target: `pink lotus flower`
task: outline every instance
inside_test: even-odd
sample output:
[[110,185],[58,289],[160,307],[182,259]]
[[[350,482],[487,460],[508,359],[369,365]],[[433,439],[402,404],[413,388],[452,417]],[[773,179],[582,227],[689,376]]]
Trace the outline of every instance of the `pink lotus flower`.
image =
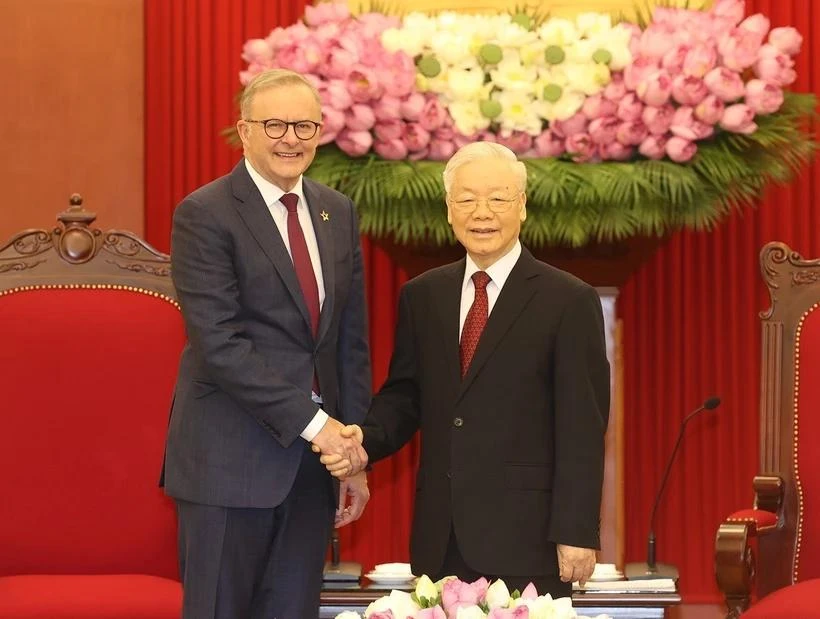
[[648,131],[645,125],[639,120],[635,121],[629,121],[621,123],[618,128],[616,133],[617,141],[626,146],[634,146],[639,144],[648,136]]
[[414,122],[409,122],[406,126],[404,133],[404,142],[407,146],[408,150],[413,151],[418,151],[424,149],[429,145],[431,138],[431,134],[418,123]]
[[684,106],[677,109],[675,112],[670,130],[675,136],[681,137],[687,140],[695,140],[704,139],[711,136],[714,132],[713,126],[696,120],[693,107]]
[[255,64],[265,65],[273,59],[273,50],[265,39],[250,39],[243,45],[242,59],[250,64],[257,63]]
[[382,611],[377,611],[373,612],[369,615],[369,619],[396,619],[391,609],[389,609]]
[[666,144],[666,152],[670,159],[678,163],[683,163],[692,159],[697,151],[697,146],[692,142],[683,138],[675,136],[669,139]]
[[419,610],[415,615],[414,619],[447,619],[446,613],[444,611],[439,605],[434,606],[436,607]]
[[403,52],[397,52],[392,54],[382,51],[383,55],[380,61],[377,61],[378,66],[376,73],[385,93],[390,96],[402,98],[408,96],[414,91],[416,76],[416,68],[412,58]]
[[587,97],[584,102],[581,109],[582,113],[590,120],[601,117],[615,115],[618,106],[612,101],[603,97],[599,92],[598,94]]
[[630,146],[625,145],[618,141],[607,144],[599,145],[599,152],[602,160],[625,161],[631,159],[634,153],[634,148]]
[[667,52],[663,57],[661,61],[661,67],[666,70],[669,75],[675,76],[682,72],[684,63],[688,54],[692,49],[690,45],[686,44],[678,44]]
[[675,45],[675,30],[673,26],[667,23],[651,23],[643,33],[641,37],[639,49],[642,56],[648,59],[659,60]]
[[717,52],[713,44],[700,44],[691,49],[687,54],[683,63],[682,70],[684,74],[698,78],[702,78],[717,65]]
[[394,139],[387,141],[377,141],[373,144],[373,148],[378,155],[385,159],[397,160],[406,158],[408,154],[408,149],[404,142],[400,139]]
[[397,119],[392,120],[378,121],[374,127],[374,132],[378,140],[383,141],[388,141],[392,139],[399,139],[403,137],[405,130],[405,123]]
[[673,80],[672,95],[675,100],[682,105],[691,106],[700,103],[706,96],[710,92],[704,81],[698,78],[681,74]]
[[341,80],[329,80],[322,85],[319,89],[319,93],[323,108],[331,107],[337,110],[345,110],[351,106],[353,101],[345,83]]
[[757,58],[761,43],[757,33],[747,30],[736,28],[736,29],[722,36],[718,44],[718,50],[721,56],[722,62],[726,68],[736,71],[741,71],[753,65]]
[[711,14],[716,17],[720,17],[728,19],[732,26],[737,25],[742,20],[745,13],[745,0],[715,0],[711,10]]
[[435,95],[427,97],[420,116],[419,121],[423,128],[429,131],[433,131],[439,128],[443,123],[448,114],[446,110]]
[[529,619],[529,607],[522,605],[511,609],[496,608],[491,610],[486,619]]
[[518,155],[525,153],[533,147],[533,140],[532,136],[525,132],[519,131],[514,131],[508,136],[504,136],[503,133],[497,136],[497,142],[507,147]]
[[737,100],[745,94],[745,87],[743,81],[738,73],[732,70],[724,68],[716,68],[709,72],[704,78],[704,82],[710,92],[716,95],[723,101],[729,103]]
[[752,79],[746,85],[746,96],[744,100],[747,105],[758,115],[764,115],[773,113],[780,109],[784,99],[783,91],[777,86],[758,79]]
[[[659,64],[657,59],[646,57],[640,57],[633,60],[633,62],[624,69],[624,84],[627,90],[635,91],[638,85],[659,69]],[[605,91],[605,97],[617,100],[618,98],[608,96]]]
[[588,132],[593,142],[597,144],[609,144],[615,141],[618,128],[622,122],[617,117],[613,116],[594,118],[589,124]]
[[323,116],[319,144],[326,144],[335,140],[338,134],[345,126],[345,112],[329,107],[324,107],[322,112]]
[[585,132],[588,122],[585,115],[580,111],[568,119],[563,121],[555,121],[551,123],[551,128],[554,134],[565,139],[572,135]]
[[766,44],[761,50],[759,59],[755,65],[755,72],[758,77],[766,81],[781,87],[787,86],[795,81],[796,77],[796,73],[793,68],[794,62],[790,57],[780,52],[777,48],[772,45]]
[[604,88],[603,95],[605,99],[617,102],[625,96],[627,89],[622,73],[616,73],[612,75],[610,83]]
[[649,133],[655,135],[662,135],[666,133],[671,125],[675,111],[671,103],[660,107],[655,107],[647,106],[644,110],[641,118]]
[[565,146],[566,152],[571,155],[573,161],[578,163],[590,161],[596,156],[597,152],[596,146],[589,135],[585,133],[577,133],[571,135],[566,139]]
[[336,142],[341,150],[352,157],[356,157],[366,154],[370,149],[373,143],[373,138],[370,132],[366,131],[352,131],[345,129],[338,134]]
[[758,13],[745,18],[739,25],[738,28],[747,32],[753,33],[757,38],[759,44],[761,44],[769,31],[770,25],[770,20],[762,14]]
[[531,581],[528,584],[521,593],[521,599],[535,599],[539,596],[535,586]]
[[666,146],[668,139],[667,137],[658,135],[649,135],[641,144],[638,150],[641,155],[650,159],[657,160],[662,159],[666,154]]
[[358,102],[362,103],[377,99],[382,96],[382,88],[378,81],[374,72],[370,69],[362,65],[357,65],[350,70],[346,80],[348,89],[354,102]]
[[564,139],[556,135],[548,129],[535,138],[534,143],[535,153],[540,157],[556,157],[564,154]]
[[619,119],[626,121],[640,120],[644,107],[643,103],[638,98],[637,94],[633,93],[629,93],[619,102],[616,114]]
[[408,155],[408,159],[412,161],[425,160],[429,158],[429,148],[424,148],[424,149],[417,151],[412,152]]
[[317,26],[327,23],[331,23],[342,22],[350,17],[350,13],[346,2],[341,2],[335,1],[333,2],[324,2],[314,5],[307,5],[305,8],[305,22],[310,26]]
[[429,148],[429,158],[433,160],[448,160],[455,152],[455,144],[450,141],[437,140],[433,139],[430,143]]
[[699,103],[695,108],[694,115],[697,120],[709,125],[714,125],[722,118],[725,107],[723,101],[714,94],[710,94]]
[[789,56],[793,56],[799,53],[802,43],[803,38],[795,28],[791,27],[779,27],[771,30],[767,41],[781,52]]
[[372,102],[372,107],[375,117],[378,122],[394,120],[399,120],[402,116],[401,111],[402,101],[396,97],[386,95],[376,101]]
[[421,116],[426,100],[424,96],[421,93],[415,92],[400,102],[400,113],[402,118],[409,121],[417,121]]
[[727,131],[748,135],[756,131],[757,127],[754,121],[754,111],[748,105],[742,104],[736,104],[727,107],[720,122],[720,126]]
[[643,81],[639,83],[636,91],[638,96],[646,105],[655,106],[660,106],[667,103],[672,93],[672,79],[665,70],[660,70],[650,75]]
[[372,108],[370,106],[362,104],[353,104],[347,111],[345,115],[346,123],[347,127],[353,131],[366,131],[371,129],[376,122],[376,118]]
[[[445,581],[443,587],[441,597],[442,605],[448,616],[455,617],[458,608],[476,605],[483,597],[481,584],[471,583],[469,584],[456,579]],[[486,595],[486,585],[483,589]]]

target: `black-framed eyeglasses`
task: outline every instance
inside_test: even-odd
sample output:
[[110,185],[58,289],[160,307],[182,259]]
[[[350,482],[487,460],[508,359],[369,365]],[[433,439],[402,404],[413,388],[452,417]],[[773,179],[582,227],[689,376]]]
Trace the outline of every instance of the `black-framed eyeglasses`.
[[289,127],[293,127],[296,137],[302,140],[308,140],[314,137],[322,123],[315,122],[310,120],[302,120],[289,122],[282,120],[273,118],[264,120],[254,120],[244,119],[244,122],[262,124],[265,132],[268,137],[272,139],[281,139],[287,132]]

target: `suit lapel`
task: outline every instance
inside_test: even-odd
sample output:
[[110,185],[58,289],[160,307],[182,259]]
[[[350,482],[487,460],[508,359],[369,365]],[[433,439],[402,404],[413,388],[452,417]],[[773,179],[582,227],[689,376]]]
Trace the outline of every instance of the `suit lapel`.
[[332,219],[323,220],[320,213],[330,206],[323,203],[309,179],[303,178],[303,190],[313,225],[319,251],[325,292],[325,296],[321,310],[317,341],[321,341],[329,329],[332,320],[335,298],[335,274],[334,247],[332,231]]
[[440,327],[439,340],[442,344],[442,352],[448,373],[446,383],[453,385],[453,393],[458,394],[460,383],[459,325],[461,296],[464,273],[466,266],[466,257],[450,266],[445,272],[439,289],[436,294],[436,301],[433,305],[438,315],[438,323]]
[[532,286],[530,280],[538,276],[538,272],[535,268],[535,259],[524,247],[518,261],[512,270],[493,308],[479,342],[469,369],[461,384],[459,400],[470,386],[505,334],[520,316],[535,293],[536,288]]
[[272,262],[280,276],[309,329],[311,324],[308,310],[289,254],[279,231],[260,193],[247,172],[243,158],[231,173],[232,190],[239,203],[237,209],[240,216],[268,259]]

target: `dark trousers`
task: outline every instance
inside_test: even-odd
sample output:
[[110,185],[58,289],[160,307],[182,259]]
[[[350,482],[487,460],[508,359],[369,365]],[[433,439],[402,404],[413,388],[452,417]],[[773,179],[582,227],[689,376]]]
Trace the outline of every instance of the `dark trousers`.
[[271,509],[233,508],[195,504],[177,499],[179,526],[179,556],[184,595],[183,619],[315,619],[318,615],[324,563],[335,511],[331,478],[306,443],[305,452],[291,491],[283,503]]
[[466,563],[458,547],[455,531],[451,528],[450,534],[443,565],[439,574],[435,575],[434,581],[449,575],[456,575],[461,581],[472,582],[483,576],[491,582],[499,579],[503,580],[511,593],[517,589],[520,593],[531,581],[534,585],[539,595],[544,595],[548,593],[554,598],[571,596],[572,590],[572,585],[561,581],[559,575],[514,575],[484,574],[476,571]]

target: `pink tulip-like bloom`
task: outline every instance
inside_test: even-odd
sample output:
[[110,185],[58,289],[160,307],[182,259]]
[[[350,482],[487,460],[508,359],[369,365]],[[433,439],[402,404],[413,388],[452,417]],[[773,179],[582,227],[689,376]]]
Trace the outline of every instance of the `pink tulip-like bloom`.
[[682,105],[689,106],[697,105],[706,97],[709,92],[708,88],[702,79],[681,74],[673,80],[672,95],[675,100]]
[[319,3],[314,6],[308,4],[305,8],[305,22],[310,26],[318,26],[327,23],[331,23],[342,22],[351,16],[346,2],[333,1]]
[[565,143],[564,139],[556,135],[548,129],[535,138],[534,143],[535,152],[540,157],[556,157],[562,155],[565,151],[564,145]]
[[691,49],[687,54],[683,63],[682,70],[684,74],[698,78],[702,78],[717,65],[717,52],[713,44],[701,44]]
[[754,112],[757,115],[764,115],[773,113],[780,109],[784,100],[784,95],[782,89],[773,84],[771,84],[759,79],[752,79],[746,85],[746,94],[744,101]]
[[642,142],[638,149],[639,153],[645,157],[655,160],[661,160],[666,154],[666,146],[668,139],[667,137],[658,135],[650,135]]
[[521,593],[521,599],[535,599],[539,596],[535,585],[530,581]]
[[620,142],[616,141],[608,144],[599,145],[599,153],[602,160],[623,161],[631,159],[634,153],[634,148],[623,144]]
[[640,119],[644,108],[643,104],[638,97],[636,93],[629,93],[619,102],[616,116],[623,121],[630,121]]
[[479,581],[472,583],[467,583],[456,579],[446,581],[443,586],[441,597],[442,605],[448,616],[455,617],[458,608],[476,605],[486,592],[486,586],[489,586],[485,578],[484,580],[486,584],[483,588]]
[[770,19],[759,13],[750,16],[745,19],[739,24],[738,28],[747,32],[753,33],[761,44],[769,31],[770,25]]
[[273,59],[273,50],[266,40],[262,39],[250,39],[243,45],[242,59],[250,64],[254,63],[262,65],[265,65]]
[[672,93],[672,88],[673,80],[665,69],[654,73],[638,84],[636,91],[642,102],[649,106],[661,106],[667,103]]
[[436,96],[429,96],[426,100],[419,118],[419,121],[423,128],[429,131],[433,131],[439,128],[444,122],[448,114],[446,110]]
[[373,143],[373,138],[370,132],[366,131],[352,131],[345,129],[339,133],[336,142],[340,149],[347,154],[353,157],[361,156],[367,153],[370,149]]
[[648,135],[648,131],[645,125],[640,120],[623,122],[619,126],[616,135],[617,141],[626,146],[634,146],[640,144]]
[[741,98],[745,93],[745,86],[743,81],[739,74],[732,70],[718,67],[709,72],[704,78],[704,83],[711,93],[715,94],[723,101],[727,103],[733,102]]
[[341,80],[327,80],[320,86],[319,91],[321,101],[323,107],[331,107],[338,110],[346,110],[354,103],[345,83]]
[[713,126],[702,122],[696,119],[693,108],[688,106],[684,106],[677,109],[675,112],[670,130],[674,135],[691,141],[704,139],[713,135],[714,131]]
[[671,25],[667,23],[651,23],[643,33],[640,40],[639,50],[642,57],[655,60],[659,60],[669,51],[675,46],[675,28]]
[[616,73],[612,75],[610,83],[604,88],[603,95],[605,99],[616,102],[623,98],[627,92],[627,88],[622,73]]
[[369,130],[375,125],[376,119],[373,109],[369,106],[364,104],[353,104],[347,111],[345,117],[347,127],[353,131],[365,131]]
[[793,67],[795,62],[788,56],[780,52],[777,48],[772,45],[767,44],[761,48],[760,58],[755,65],[755,72],[758,77],[766,81],[781,87],[787,86],[795,81],[796,77],[796,73]]
[[673,120],[675,109],[670,103],[661,107],[657,107],[647,106],[644,110],[641,118],[649,133],[653,135],[662,135],[668,132]]
[[386,95],[371,103],[375,117],[378,122],[385,121],[394,120],[402,117],[401,111],[402,101],[396,97]]
[[732,26],[737,25],[743,18],[745,11],[745,0],[715,0],[711,10],[711,14],[716,17],[720,17],[728,19]]
[[373,148],[379,156],[385,159],[397,160],[406,158],[408,154],[408,149],[405,143],[400,139],[394,139],[387,141],[377,141],[373,144]]
[[374,128],[374,132],[378,140],[383,141],[388,141],[392,139],[398,139],[403,137],[406,125],[403,121],[396,119],[377,122]]
[[580,111],[568,119],[563,121],[555,121],[551,124],[551,128],[554,134],[565,139],[574,134],[585,133],[588,122],[584,114]]
[[339,132],[343,130],[345,126],[345,112],[326,106],[322,111],[323,116],[320,134],[319,144],[326,144],[335,140]]
[[633,60],[633,63],[627,66],[624,71],[624,84],[627,90],[635,91],[640,83],[646,79],[660,68],[657,59],[646,57],[640,57]]
[[416,613],[414,619],[447,619],[446,613],[444,611],[440,606],[436,605],[436,606],[432,608],[422,609]]
[[529,619],[529,607],[522,605],[511,609],[496,608],[491,610],[486,619]]
[[588,132],[593,142],[597,144],[609,144],[615,141],[618,128],[622,121],[614,116],[593,119],[589,124]]
[[396,619],[391,609],[386,609],[388,610],[374,612],[369,615],[369,619]]
[[400,114],[403,119],[409,121],[417,121],[420,119],[426,100],[424,96],[420,93],[414,92],[400,102]]
[[582,113],[590,120],[601,117],[615,115],[617,108],[617,103],[603,97],[599,92],[598,94],[587,97],[584,102],[581,109]]
[[737,28],[731,32],[723,35],[718,44],[718,48],[724,67],[736,71],[741,71],[753,65],[757,59],[761,44],[761,40],[756,32]]
[[573,161],[580,163],[592,160],[597,155],[597,149],[595,144],[587,133],[576,133],[567,138],[565,144],[565,149],[567,153],[571,155]]
[[391,54],[384,52],[376,61],[376,73],[385,93],[391,96],[402,98],[408,96],[414,91],[416,76],[416,68],[412,58],[403,52],[398,52]]
[[429,148],[429,159],[436,160],[448,160],[455,152],[455,146],[454,142],[433,139],[430,143]]
[[714,94],[710,94],[699,103],[695,108],[694,115],[697,120],[709,125],[715,125],[722,118],[725,108],[724,102]]
[[794,27],[779,27],[771,30],[767,42],[777,48],[780,52],[789,56],[794,56],[799,53],[803,38]]
[[693,158],[697,151],[697,146],[693,142],[676,136],[669,139],[666,144],[666,153],[672,161],[679,163],[687,162]]
[[429,145],[431,138],[431,134],[426,130],[417,122],[411,122],[406,125],[404,133],[404,141],[409,151],[419,151],[425,149]]
[[373,70],[361,65],[357,65],[351,69],[347,77],[346,82],[353,101],[362,103],[377,99],[382,95],[382,88],[378,81]]
[[754,120],[754,111],[748,105],[742,104],[736,104],[727,107],[720,122],[720,126],[726,131],[748,135],[752,133],[758,128]]
[[661,60],[661,67],[671,76],[675,76],[682,72],[685,60],[692,48],[689,44],[678,44],[667,52]]
[[530,150],[533,146],[533,137],[525,132],[515,131],[508,136],[506,136],[502,133],[497,136],[497,142],[507,147],[518,155],[522,154]]

